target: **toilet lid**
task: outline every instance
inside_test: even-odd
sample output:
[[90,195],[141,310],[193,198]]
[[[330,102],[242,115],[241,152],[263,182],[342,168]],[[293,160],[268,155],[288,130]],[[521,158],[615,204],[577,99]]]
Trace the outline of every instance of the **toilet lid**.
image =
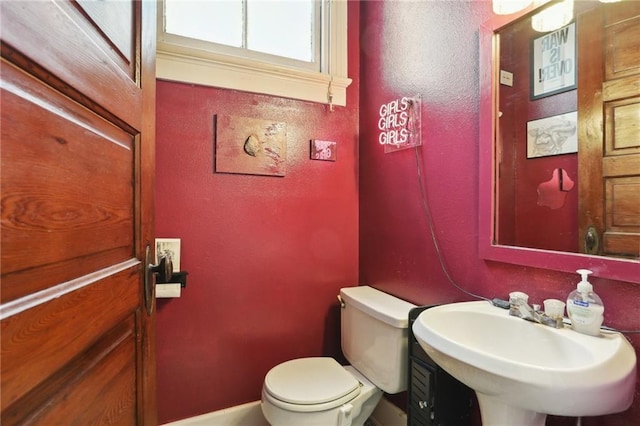
[[285,362],[273,368],[267,373],[264,383],[265,389],[274,397],[282,401],[293,404],[322,404],[336,400],[347,401],[357,396],[360,391],[360,386],[358,380],[333,359],[325,357],[295,359]]

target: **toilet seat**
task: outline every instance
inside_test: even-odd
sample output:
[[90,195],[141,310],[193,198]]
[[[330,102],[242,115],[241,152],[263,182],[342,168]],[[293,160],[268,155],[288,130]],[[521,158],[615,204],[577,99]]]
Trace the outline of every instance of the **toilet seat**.
[[264,381],[264,392],[270,402],[279,407],[290,411],[307,412],[328,410],[339,406],[356,397],[360,392],[360,382],[342,366],[333,359],[326,357],[311,357],[291,360],[278,365],[270,370],[267,374]]

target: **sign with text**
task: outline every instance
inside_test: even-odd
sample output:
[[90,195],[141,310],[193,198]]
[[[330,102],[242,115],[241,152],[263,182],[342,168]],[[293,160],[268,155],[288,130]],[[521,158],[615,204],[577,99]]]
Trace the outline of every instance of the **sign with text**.
[[532,46],[531,85],[531,96],[532,100],[570,90],[576,88],[576,43],[575,22],[564,27],[533,40]]
[[384,148],[385,153],[393,152],[421,145],[421,99],[418,95],[414,97],[403,97],[381,105],[379,109],[379,119],[378,123],[379,135],[378,141]]
[[330,141],[314,139],[315,140],[311,140],[310,154],[310,158],[314,160],[329,161],[336,161],[337,155],[337,143],[334,141]]

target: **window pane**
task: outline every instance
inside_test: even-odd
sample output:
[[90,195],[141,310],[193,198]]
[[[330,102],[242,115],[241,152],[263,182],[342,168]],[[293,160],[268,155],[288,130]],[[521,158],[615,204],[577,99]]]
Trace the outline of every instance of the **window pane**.
[[247,35],[247,48],[252,50],[286,57],[313,63],[314,58],[313,49],[313,0],[248,0],[247,13],[248,30]]
[[238,47],[242,47],[242,15],[243,11],[242,0],[165,0],[165,32],[181,36]]

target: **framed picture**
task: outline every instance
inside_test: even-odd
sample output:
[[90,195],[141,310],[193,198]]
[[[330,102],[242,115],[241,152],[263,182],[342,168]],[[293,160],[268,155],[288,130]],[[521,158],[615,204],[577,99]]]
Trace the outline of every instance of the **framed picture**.
[[330,141],[314,139],[315,140],[311,140],[310,149],[310,157],[312,160],[331,161],[336,161],[337,155],[337,143],[333,141]]
[[156,246],[156,264],[160,262],[161,257],[165,256],[169,256],[171,259],[173,268],[173,272],[180,272],[180,250],[181,240],[178,238],[156,238],[155,242]]
[[215,139],[215,171],[219,173],[231,173],[270,176],[285,176],[287,153],[287,123],[268,120],[235,116],[218,115],[214,117]]
[[577,111],[549,117],[527,122],[527,158],[533,158],[565,154],[573,153],[577,153]]
[[576,88],[577,76],[576,49],[576,35],[575,22],[533,40],[531,51],[531,73],[530,77],[531,87],[531,99],[533,100],[574,89]]

